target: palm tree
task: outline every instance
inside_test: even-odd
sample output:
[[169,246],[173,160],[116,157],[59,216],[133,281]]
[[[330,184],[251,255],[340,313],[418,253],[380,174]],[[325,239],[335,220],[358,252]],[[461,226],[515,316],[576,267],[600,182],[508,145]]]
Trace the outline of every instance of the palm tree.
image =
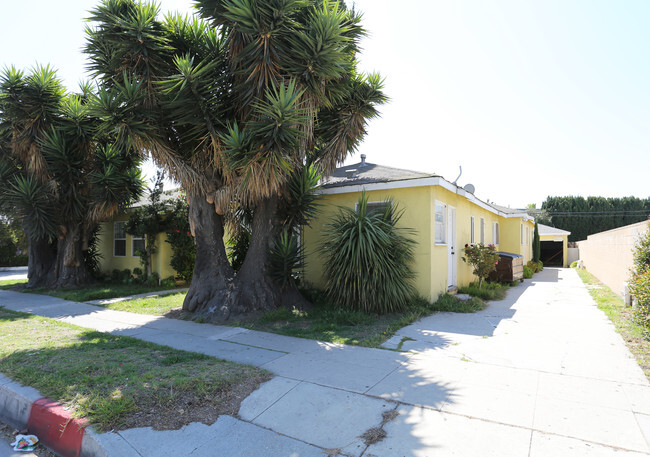
[[36,67],[28,76],[12,68],[5,71],[0,77],[0,129],[2,133],[0,164],[0,198],[5,209],[17,215],[22,221],[30,242],[29,286],[70,287],[82,285],[92,280],[84,261],[84,251],[88,249],[89,240],[100,222],[111,217],[141,191],[141,180],[137,167],[138,161],[132,150],[122,148],[113,142],[111,136],[103,133],[108,130],[93,113],[96,98],[89,85],[83,85],[81,95],[66,94],[54,71],[48,67]]
[[[355,68],[359,39],[364,35],[359,15],[338,2],[298,0],[280,2],[269,0],[234,2],[222,0],[198,1],[197,6],[203,21],[170,16],[159,22],[155,6],[124,0],[107,0],[90,15],[95,27],[88,29],[88,51],[94,72],[107,84],[121,91],[129,109],[128,122],[122,122],[124,131],[141,150],[150,151],[155,160],[184,186],[190,198],[190,218],[197,243],[195,274],[183,308],[214,318],[227,318],[233,314],[276,308],[287,295],[269,269],[269,254],[285,228],[281,211],[289,197],[291,178],[309,164],[328,172],[353,152],[364,135],[367,121],[377,115],[376,106],[385,101],[380,76],[359,74]],[[250,247],[237,275],[228,264],[223,245],[223,215],[239,205],[253,209]],[[106,116],[116,116],[107,108]]]

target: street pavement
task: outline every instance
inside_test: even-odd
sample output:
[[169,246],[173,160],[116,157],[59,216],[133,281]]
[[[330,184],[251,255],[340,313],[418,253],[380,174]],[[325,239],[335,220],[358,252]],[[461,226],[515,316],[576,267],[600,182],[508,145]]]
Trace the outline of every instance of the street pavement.
[[280,456],[303,457],[335,455],[374,457],[493,456],[505,457],[584,456],[649,456],[650,424],[650,384],[607,317],[598,309],[574,270],[546,268],[532,279],[509,290],[506,300],[491,302],[487,309],[475,314],[438,313],[402,329],[384,345],[392,350],[355,347],[295,338],[231,327],[210,325],[115,311],[49,297],[0,291],[0,306],[44,316],[85,327],[259,366],[277,375],[243,401],[238,417],[223,416],[212,425],[193,423],[177,431],[154,431],[148,428],[101,434],[96,437],[108,456]]
[[28,267],[24,266],[22,267],[0,267],[0,281],[5,280],[10,280],[27,279]]

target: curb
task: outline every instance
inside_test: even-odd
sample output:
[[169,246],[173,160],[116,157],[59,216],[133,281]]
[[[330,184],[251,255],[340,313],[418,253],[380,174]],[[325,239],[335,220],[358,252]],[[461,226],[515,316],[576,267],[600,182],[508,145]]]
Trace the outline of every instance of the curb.
[[97,438],[97,433],[90,427],[86,427],[84,422],[73,418],[61,405],[45,397],[34,388],[24,386],[0,374],[0,420],[18,429],[28,428],[30,433],[37,435],[40,441],[50,449],[63,457],[110,457]]

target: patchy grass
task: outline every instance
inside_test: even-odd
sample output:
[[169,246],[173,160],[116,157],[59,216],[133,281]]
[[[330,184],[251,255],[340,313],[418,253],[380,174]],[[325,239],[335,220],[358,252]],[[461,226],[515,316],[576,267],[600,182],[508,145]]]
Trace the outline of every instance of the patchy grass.
[[[256,316],[226,323],[230,325],[291,336],[344,344],[372,347],[378,347],[399,329],[435,312],[449,312],[472,313],[485,308],[485,303],[476,297],[464,302],[450,295],[443,295],[434,303],[429,303],[423,299],[414,300],[406,310],[382,315],[366,313],[362,311],[333,308],[326,301],[321,293],[312,290],[306,292],[307,298],[315,304],[312,309],[305,311],[285,308],[281,308]],[[108,304],[102,306],[112,309],[145,314],[166,315],[175,318],[191,318],[191,315],[179,311],[186,293],[180,293],[162,297],[151,297]]]
[[11,311],[0,308],[0,372],[21,383],[36,388],[44,395],[55,399],[69,407],[77,417],[84,418],[101,431],[151,426],[157,429],[179,429],[182,425],[195,421],[213,423],[220,414],[237,414],[240,402],[262,382],[270,378],[270,374],[261,369],[216,359],[208,356],[178,350],[126,337],[120,337],[84,329],[49,319]]
[[477,283],[472,283],[468,286],[459,287],[458,292],[480,298],[484,300],[501,300],[505,298],[507,290],[511,287],[511,285],[497,282],[484,282],[482,287],[480,289]]
[[603,311],[613,323],[623,338],[627,346],[650,381],[650,342],[644,336],[644,331],[642,326],[638,325],[635,321],[634,312],[632,308],[625,305],[621,297],[613,292],[607,286],[603,284],[594,276],[584,269],[576,269],[577,273],[587,286],[599,309]]
[[102,299],[122,297],[132,295],[171,289],[176,287],[150,286],[142,284],[129,284],[106,282],[108,283],[99,283],[86,287],[75,289],[57,289],[53,290],[44,288],[22,289],[22,292],[39,294],[53,296],[67,300],[81,302]]
[[448,295],[442,295],[436,303],[428,303],[422,299],[415,300],[405,311],[381,315],[365,313],[361,311],[333,308],[316,299],[314,308],[308,311],[292,310],[285,308],[274,310],[254,319],[238,321],[231,324],[251,329],[316,340],[345,344],[379,348],[383,342],[395,334],[397,330],[435,312],[445,311],[462,312],[475,312],[485,307],[484,303],[476,298],[465,302]]
[[[444,294],[446,295],[441,295],[437,301],[429,306],[432,311],[443,312],[472,313],[485,309],[486,303],[478,297],[473,296],[468,300],[460,300],[452,295]],[[505,298],[505,290],[503,295]]]
[[170,311],[180,309],[186,296],[186,292],[181,292],[162,296],[146,297],[99,305],[105,308],[115,310],[124,311],[142,314],[159,315],[167,315]]
[[17,286],[21,286],[26,284],[27,283],[27,279],[15,279],[11,280],[0,280],[0,290],[11,290],[17,288]]

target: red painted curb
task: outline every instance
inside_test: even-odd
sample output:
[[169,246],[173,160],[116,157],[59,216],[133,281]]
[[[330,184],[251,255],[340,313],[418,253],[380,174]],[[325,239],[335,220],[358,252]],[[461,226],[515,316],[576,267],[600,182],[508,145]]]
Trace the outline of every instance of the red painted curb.
[[71,413],[65,410],[62,405],[51,399],[46,398],[42,398],[33,402],[27,426],[30,434],[35,434],[43,444],[63,457],[77,457],[80,455],[83,436],[87,422],[72,417]]

